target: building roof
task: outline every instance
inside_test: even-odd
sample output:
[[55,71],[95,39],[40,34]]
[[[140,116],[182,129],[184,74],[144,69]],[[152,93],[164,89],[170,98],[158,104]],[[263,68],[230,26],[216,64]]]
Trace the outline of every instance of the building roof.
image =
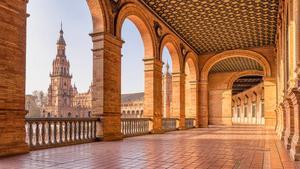
[[121,102],[123,103],[130,102],[139,101],[143,101],[144,99],[144,92],[139,92],[141,93],[134,93],[126,94],[122,94],[121,98]]

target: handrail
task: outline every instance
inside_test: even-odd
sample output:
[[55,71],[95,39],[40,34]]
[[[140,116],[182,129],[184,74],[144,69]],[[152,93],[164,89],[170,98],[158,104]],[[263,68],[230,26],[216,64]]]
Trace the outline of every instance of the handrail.
[[25,118],[26,140],[27,144],[28,143],[31,150],[41,149],[55,147],[71,145],[91,142],[96,141],[96,123],[101,120],[97,118]]
[[179,125],[178,126],[179,122],[179,119],[177,118],[163,118],[162,121],[162,127],[164,131],[173,131],[178,129]]
[[126,137],[135,136],[149,134],[151,131],[151,125],[152,119],[150,118],[121,118],[121,131],[125,138]]

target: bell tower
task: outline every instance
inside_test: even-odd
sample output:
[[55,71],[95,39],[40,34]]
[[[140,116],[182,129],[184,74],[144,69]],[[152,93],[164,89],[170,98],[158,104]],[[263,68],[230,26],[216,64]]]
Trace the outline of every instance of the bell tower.
[[64,37],[64,33],[62,28],[62,24],[61,23],[61,28],[59,32],[59,37],[57,43],[56,42],[57,48],[57,54],[52,64],[52,72],[50,73],[51,83],[49,86],[48,91],[48,106],[52,107],[51,116],[52,117],[63,117],[67,115],[69,110],[68,110],[72,105],[72,99],[74,94],[72,84],[71,85],[72,75],[71,76],[70,73],[69,68],[70,70],[70,64],[66,56],[66,43]]

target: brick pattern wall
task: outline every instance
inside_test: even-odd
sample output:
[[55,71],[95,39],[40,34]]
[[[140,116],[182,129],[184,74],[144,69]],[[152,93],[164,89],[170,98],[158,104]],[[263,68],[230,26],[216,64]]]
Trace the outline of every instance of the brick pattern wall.
[[26,38],[26,4],[25,0],[2,0],[0,3],[0,122],[0,156],[18,154],[28,152],[28,147],[25,141],[25,125],[24,121],[25,113],[25,68]]

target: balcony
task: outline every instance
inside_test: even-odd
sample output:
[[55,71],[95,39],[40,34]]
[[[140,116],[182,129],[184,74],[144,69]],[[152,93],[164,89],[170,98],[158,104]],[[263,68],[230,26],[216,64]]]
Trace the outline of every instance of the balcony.
[[[26,123],[25,127],[26,133],[26,142],[29,146],[31,150],[50,148],[71,145],[94,142],[97,140],[96,135],[96,124],[101,121],[96,118],[26,118]],[[121,123],[121,131],[124,137],[140,136],[141,135],[151,134],[152,128],[152,120],[149,118],[122,118]],[[165,118],[161,121],[163,122],[162,128],[164,132],[179,130],[179,119],[173,118]],[[185,123],[187,129],[193,128],[195,119],[189,118],[191,119],[186,119]]]

